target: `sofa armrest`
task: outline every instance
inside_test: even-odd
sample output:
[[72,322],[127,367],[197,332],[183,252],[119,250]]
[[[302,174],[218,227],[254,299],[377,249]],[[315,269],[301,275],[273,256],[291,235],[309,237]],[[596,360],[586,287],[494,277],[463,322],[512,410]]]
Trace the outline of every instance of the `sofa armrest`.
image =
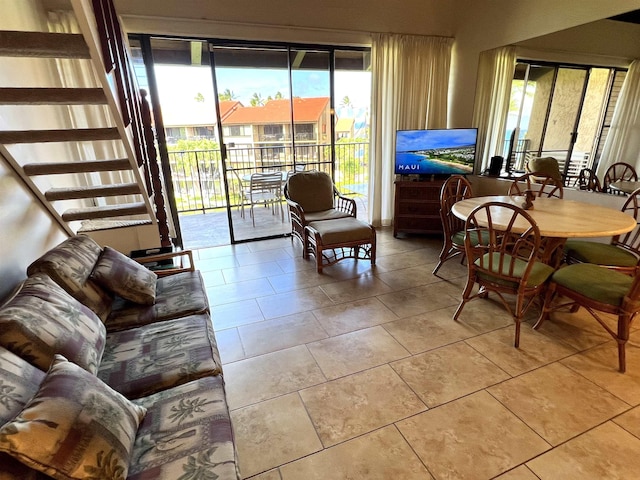
[[192,250],[182,250],[184,251],[171,252],[144,256],[133,258],[139,263],[146,266],[150,264],[166,260],[177,259],[177,265],[176,261],[166,266],[160,265],[150,268],[152,270],[159,276],[166,276],[187,271],[195,271]]

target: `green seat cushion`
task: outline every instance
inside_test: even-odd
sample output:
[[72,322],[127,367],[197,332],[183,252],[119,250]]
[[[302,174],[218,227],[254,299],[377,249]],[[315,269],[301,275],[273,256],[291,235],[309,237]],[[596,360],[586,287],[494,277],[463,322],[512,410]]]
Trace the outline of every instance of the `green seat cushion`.
[[583,263],[589,263],[599,265],[633,267],[639,262],[635,255],[623,249],[610,244],[589,241],[577,240],[567,240],[565,247],[565,252],[567,256]]
[[[533,266],[528,279],[527,287],[536,287],[544,283],[553,273],[554,269],[550,266],[541,262],[536,261]],[[519,259],[515,259],[515,264],[513,272],[513,277],[517,278],[521,278],[527,265],[526,261]],[[498,283],[515,288],[517,285],[512,282],[502,279],[499,280],[487,273],[478,273],[480,278]],[[489,263],[489,255],[493,255],[493,266],[498,268],[501,254],[495,253],[483,255],[484,264],[486,267]],[[503,267],[508,269],[511,259],[511,255],[505,255]],[[480,258],[475,261],[476,265],[480,266]],[[506,271],[500,272],[495,269],[496,273],[506,274]]]
[[[471,234],[472,244],[476,245],[479,244],[486,244],[488,239],[488,232],[482,230],[482,235],[477,231],[473,231],[469,234]],[[457,232],[452,235],[452,243],[459,246],[463,247],[464,243],[465,231],[464,230]],[[484,239],[478,240],[481,235]]]
[[560,269],[553,274],[552,281],[564,287],[574,291],[584,296],[609,305],[620,306],[624,297],[629,291],[634,278],[619,272],[596,265],[586,264],[574,264]]

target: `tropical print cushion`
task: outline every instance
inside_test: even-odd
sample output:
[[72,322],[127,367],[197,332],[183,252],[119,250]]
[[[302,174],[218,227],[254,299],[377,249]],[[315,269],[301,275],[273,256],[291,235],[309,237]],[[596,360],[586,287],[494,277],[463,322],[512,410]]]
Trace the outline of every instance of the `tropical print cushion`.
[[220,376],[204,378],[137,400],[140,405],[147,407],[148,411],[138,431],[132,453],[128,480],[186,479],[237,480],[242,478],[238,471],[236,453],[233,442],[233,433],[224,391],[223,381]]
[[45,376],[44,372],[36,368],[26,361],[5,348],[0,347],[0,425],[5,423],[15,417],[35,394]]
[[113,295],[101,287],[89,278],[92,271],[103,249],[94,240],[84,235],[78,235],[67,239],[56,247],[50,250],[30,265],[27,270],[29,276],[38,273],[45,273],[76,299],[94,311],[103,321],[108,317],[113,299]]
[[157,275],[134,260],[107,246],[103,251],[91,274],[91,278],[108,290],[132,302],[145,305],[154,305],[156,296],[156,285]]
[[145,325],[150,323],[178,318],[188,315],[204,313],[209,311],[208,301],[202,277],[199,271],[186,271],[164,277],[158,277],[156,285],[156,304],[151,306],[145,306],[133,303],[117,297],[113,304],[112,312],[105,323],[108,331],[115,331]]
[[98,373],[98,377],[128,398],[136,398],[208,375],[215,375],[221,373],[221,364],[210,317],[204,314],[151,324],[141,327],[107,334],[107,344]]
[[57,354],[54,361],[37,393],[16,418],[0,428],[0,451],[5,452],[30,467],[58,479],[81,479],[92,478],[108,480],[121,480],[126,478],[131,451],[138,427],[146,412],[146,408],[132,403],[90,374]]
[[54,354],[59,353],[93,374],[97,371],[105,343],[106,329],[94,312],[76,300],[47,276],[43,274],[36,274],[26,280],[16,295],[0,308],[0,344],[44,371],[46,371],[53,360]]

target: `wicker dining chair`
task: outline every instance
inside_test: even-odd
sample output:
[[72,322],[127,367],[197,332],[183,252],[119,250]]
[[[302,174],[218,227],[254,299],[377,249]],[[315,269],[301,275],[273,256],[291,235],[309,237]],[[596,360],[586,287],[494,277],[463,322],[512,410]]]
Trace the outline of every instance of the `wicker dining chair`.
[[530,172],[514,179],[509,188],[508,193],[509,196],[524,196],[526,190],[533,192],[534,196],[539,197],[550,197],[563,198],[563,186],[561,181],[554,177],[543,172]]
[[611,188],[611,184],[617,181],[637,181],[638,179],[637,173],[632,165],[622,162],[617,162],[608,167],[605,173],[602,186],[604,191],[608,193],[615,193],[619,194],[623,192]]
[[464,176],[458,175],[451,175],[441,187],[440,196],[440,216],[442,221],[444,241],[442,249],[439,256],[439,261],[432,273],[436,275],[438,271],[445,261],[460,255],[464,255],[465,250],[464,241],[464,221],[453,215],[452,208],[455,203],[473,196],[472,187],[470,183]]
[[[489,202],[480,205],[470,212],[465,223],[465,250],[467,258],[468,272],[467,282],[462,295],[462,299],[453,317],[456,321],[466,304],[476,298],[486,298],[489,293],[495,293],[503,305],[512,316],[516,325],[514,346],[519,347],[521,319],[545,287],[547,279],[553,274],[554,268],[538,260],[541,244],[541,235],[536,223],[526,211],[515,205],[499,202]],[[493,217],[498,215],[504,227],[500,228],[495,225]],[[511,306],[505,295],[515,295],[515,306]],[[484,243],[472,240],[480,238],[485,239]],[[476,283],[479,287],[477,293],[473,293]],[[522,231],[516,234],[514,228]]]

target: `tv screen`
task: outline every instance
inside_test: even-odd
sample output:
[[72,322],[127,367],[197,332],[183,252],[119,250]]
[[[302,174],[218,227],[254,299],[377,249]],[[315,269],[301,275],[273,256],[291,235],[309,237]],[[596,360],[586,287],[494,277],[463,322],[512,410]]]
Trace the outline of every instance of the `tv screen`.
[[477,128],[462,128],[454,129],[399,130],[396,135],[395,174],[445,175],[458,174],[472,174],[474,168],[476,148]]

